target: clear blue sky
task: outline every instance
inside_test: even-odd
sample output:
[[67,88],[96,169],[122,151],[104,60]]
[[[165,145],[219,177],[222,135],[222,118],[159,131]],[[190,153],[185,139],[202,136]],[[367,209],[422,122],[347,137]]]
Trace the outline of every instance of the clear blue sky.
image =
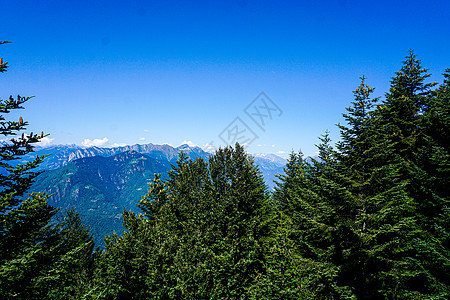
[[[0,56],[10,63],[9,71],[0,75],[0,97],[5,98],[11,94],[32,95],[36,96],[20,114],[30,122],[30,130],[49,133],[53,144],[93,144],[104,145],[150,143],[179,145],[185,140],[202,146],[211,142],[216,146],[225,144],[219,136],[237,116],[258,136],[247,149],[251,152],[282,153],[301,149],[306,155],[314,155],[318,135],[329,129],[334,140],[340,138],[335,124],[342,121],[341,114],[353,99],[352,91],[358,86],[360,76],[365,75],[379,97],[388,90],[390,80],[401,64],[409,49],[413,49],[433,75],[432,80],[442,82],[441,73],[450,66],[450,1],[354,1],[350,0],[320,1],[258,1],[254,0],[208,1],[92,1],[0,1],[2,14],[0,40],[12,40],[12,44],[0,46]],[[265,117],[264,131],[251,120],[244,110],[260,92],[264,92],[282,112],[274,111],[272,121]]]

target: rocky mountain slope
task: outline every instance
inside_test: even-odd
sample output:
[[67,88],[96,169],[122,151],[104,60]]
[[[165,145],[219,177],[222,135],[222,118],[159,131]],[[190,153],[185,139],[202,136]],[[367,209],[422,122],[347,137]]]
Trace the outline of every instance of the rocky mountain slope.
[[101,243],[104,236],[114,231],[119,232],[123,230],[121,216],[123,209],[137,211],[136,204],[147,191],[148,187],[156,172],[167,178],[167,171],[171,169],[168,161],[155,159],[135,151],[128,151],[109,157],[103,157],[99,156],[82,158],[71,162],[61,168],[46,171],[37,178],[31,191],[43,191],[53,195],[49,199],[49,204],[56,207],[60,207],[62,211],[75,206],[84,223],[90,225],[95,236],[97,244]]

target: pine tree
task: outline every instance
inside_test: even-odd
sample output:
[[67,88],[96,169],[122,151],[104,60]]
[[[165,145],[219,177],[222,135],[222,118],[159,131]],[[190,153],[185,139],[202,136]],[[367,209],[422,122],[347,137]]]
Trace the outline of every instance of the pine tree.
[[301,257],[297,248],[291,238],[293,231],[293,227],[292,220],[281,212],[275,212],[275,227],[270,237],[266,242],[269,250],[266,254],[264,268],[264,272],[259,273],[255,280],[254,284],[251,288],[249,294],[249,299],[309,299],[320,298],[321,287],[318,284],[321,280],[320,276],[321,264],[309,259]]
[[[23,133],[28,123],[20,117],[18,121],[7,120],[5,115],[12,111],[22,109],[24,104],[32,97],[10,96],[7,100],[0,99],[0,134],[6,137],[12,137],[9,142],[1,143],[0,148],[0,298],[5,299],[31,299],[42,298],[67,299],[69,295],[75,296],[77,272],[87,269],[86,261],[90,260],[92,251],[93,243],[92,239],[82,225],[74,212],[68,212],[68,219],[65,223],[54,225],[50,222],[58,210],[47,204],[48,195],[41,193],[26,194],[34,180],[40,173],[33,170],[43,161],[44,157],[36,156],[34,160],[24,163],[16,163],[22,156],[33,151],[33,146],[43,138],[44,134]],[[0,66],[1,73],[6,70],[7,64],[3,62]],[[81,268],[74,268],[75,264]]]
[[297,256],[310,263],[309,273],[311,277],[309,292],[317,299],[331,299],[337,297],[349,297],[353,294],[351,288],[344,282],[339,282],[342,266],[347,261],[355,235],[352,229],[354,222],[351,218],[354,205],[352,196],[342,184],[337,167],[336,154],[331,145],[331,141],[327,132],[321,138],[321,143],[317,146],[319,150],[319,158],[308,163],[302,159],[301,154],[292,154],[286,169],[286,176],[283,177],[276,190],[274,197],[284,215],[292,220],[292,230],[290,237],[295,246]]
[[319,286],[324,287],[315,296],[344,298],[353,296],[365,299],[434,297],[443,299],[448,297],[449,287],[448,240],[449,234],[448,185],[444,184],[448,179],[448,141],[442,138],[443,131],[448,130],[448,80],[436,92],[430,91],[434,84],[424,83],[428,75],[412,52],[392,81],[390,91],[381,105],[374,107],[376,100],[369,97],[374,90],[366,85],[365,78],[354,93],[355,100],[344,116],[348,124],[340,125],[342,140],[337,146],[338,153],[331,148],[329,139],[326,134],[318,146],[320,159],[309,164],[298,155],[292,155],[287,165],[286,173],[275,192],[275,201],[284,214],[292,219],[292,227],[289,236],[295,245],[298,256],[317,264],[316,273],[330,275],[314,277]]
[[271,209],[268,200],[267,188],[263,183],[262,176],[242,147],[237,144],[234,149],[230,147],[218,150],[207,162],[201,158],[192,161],[182,154],[169,173],[169,179],[163,182],[157,176],[150,186],[148,194],[138,204],[144,214],[124,213],[124,223],[126,230],[122,237],[114,236],[108,238],[105,251],[102,256],[99,269],[99,284],[97,290],[100,297],[120,299],[167,298],[201,299],[246,297],[257,275],[263,271],[264,263],[264,241],[269,235],[268,215]]
[[437,193],[442,196],[448,196],[450,183],[450,140],[447,138],[450,134],[450,67],[444,74],[444,81],[437,90],[433,91],[432,96],[427,98],[423,124],[424,136],[422,148],[418,156],[423,166],[429,175],[430,184]]
[[[33,161],[17,165],[16,160],[33,150],[33,144],[39,141],[44,136],[31,133],[26,136],[23,132],[21,136],[13,138],[7,143],[2,143],[0,148],[0,267],[1,295],[6,298],[17,297],[26,292],[26,287],[30,285],[31,277],[35,267],[35,262],[41,250],[40,244],[46,235],[51,234],[51,228],[46,225],[57,211],[46,204],[47,196],[42,194],[33,194],[24,199],[26,193],[38,173],[33,171],[42,161],[43,157],[36,157]],[[4,116],[14,110],[22,109],[24,103],[31,98],[18,96],[14,99],[11,95],[7,100],[0,99],[0,133],[4,136],[15,136],[29,124],[20,117],[18,121],[9,121]],[[5,73],[7,64],[2,63],[0,71]]]
[[374,133],[371,124],[373,120],[372,116],[375,103],[379,101],[378,97],[372,100],[371,95],[375,89],[367,85],[365,76],[362,76],[360,86],[353,92],[355,101],[351,102],[352,106],[346,108],[347,113],[343,115],[347,125],[338,124],[341,134],[341,140],[337,144],[338,153],[337,154],[340,165],[343,167],[343,171],[351,176],[350,180],[355,184],[359,182],[364,183],[368,178],[370,171],[370,162],[369,151],[374,142],[372,136]]
[[93,237],[88,228],[81,223],[80,217],[74,208],[67,211],[63,222],[55,226],[55,234],[45,239],[38,265],[41,269],[33,279],[33,297],[37,298],[58,299],[79,299],[89,292],[92,278],[92,272],[95,254],[93,253],[94,249],[94,242]]
[[266,187],[263,182],[263,177],[254,164],[252,159],[246,154],[242,146],[236,144],[235,150],[230,147],[218,151],[209,161],[210,174],[215,193],[214,200],[214,231],[218,233],[218,239],[214,246],[215,256],[219,259],[216,263],[217,276],[216,281],[219,287],[217,297],[241,297],[247,293],[255,277],[263,269],[264,253],[264,246],[263,241],[270,235],[270,220],[271,208]]
[[[426,79],[430,76],[411,50],[402,67],[392,80],[390,91],[382,105],[376,110],[378,132],[377,133],[377,147],[373,147],[373,155],[379,155],[380,168],[374,170],[374,178],[378,180],[372,180],[381,195],[390,190],[396,190],[403,195],[401,200],[389,213],[391,219],[395,216],[404,231],[398,229],[389,236],[393,237],[398,236],[395,247],[385,247],[383,251],[383,258],[390,261],[390,271],[385,272],[385,295],[407,295],[418,297],[427,295],[442,296],[449,294],[448,277],[441,274],[448,274],[448,264],[444,263],[449,252],[442,245],[434,230],[436,223],[436,216],[449,216],[445,211],[447,201],[442,197],[449,197],[441,193],[432,186],[433,175],[429,170],[431,165],[423,160],[423,153],[430,148],[430,137],[427,133],[426,120],[431,108],[432,112],[434,104],[430,100],[432,93],[431,89],[436,83],[425,83]],[[380,175],[375,175],[387,170],[385,179],[380,180]],[[379,211],[379,215],[386,216],[386,212]],[[391,196],[392,200],[399,198]],[[403,207],[402,212],[397,209]]]
[[[446,297],[448,290],[448,277],[441,275],[448,273],[447,252],[434,231],[437,216],[442,219],[446,214],[443,200],[429,182],[434,180],[428,169],[430,165],[423,160],[427,157],[432,157],[429,145],[430,138],[426,133],[426,119],[429,111],[433,106],[430,100],[432,84],[427,84],[423,81],[429,76],[411,51],[402,68],[392,80],[390,91],[386,96],[386,100],[370,115],[366,136],[360,133],[349,141],[362,140],[365,151],[360,153],[356,147],[347,152],[348,147],[342,148],[340,165],[343,171],[350,170],[352,165],[359,164],[364,176],[357,176],[358,172],[352,172],[345,175],[358,200],[359,207],[356,225],[360,236],[359,255],[360,264],[354,266],[358,269],[364,270],[365,280],[355,281],[349,285],[355,285],[358,297],[378,298],[383,297],[406,298],[431,296]],[[343,141],[341,145],[349,145],[348,133],[354,132],[355,124],[349,118],[350,128],[341,126]],[[440,231],[445,231],[443,226]]]

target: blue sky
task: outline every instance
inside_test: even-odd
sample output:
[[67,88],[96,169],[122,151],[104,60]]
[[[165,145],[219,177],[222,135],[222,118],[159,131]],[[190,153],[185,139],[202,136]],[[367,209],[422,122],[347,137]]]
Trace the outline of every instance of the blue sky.
[[[0,40],[11,40],[12,44],[0,46],[0,54],[10,65],[8,72],[0,75],[0,97],[5,98],[12,94],[35,95],[20,115],[30,122],[29,131],[50,133],[47,141],[53,144],[94,144],[106,146],[142,143],[167,143],[177,146],[186,141],[203,146],[211,142],[217,147],[233,139],[225,133],[233,129],[251,131],[255,136],[248,148],[249,152],[284,153],[301,150],[307,155],[314,155],[318,136],[328,129],[336,142],[340,135],[334,124],[342,121],[341,114],[353,99],[352,91],[358,86],[360,76],[365,75],[369,84],[375,88],[375,96],[383,96],[388,89],[390,80],[401,64],[409,49],[413,49],[432,74],[431,80],[442,82],[441,72],[450,67],[450,3],[446,1],[263,1],[249,0],[215,1],[111,1],[0,1],[2,12]],[[272,119],[264,116],[265,124],[261,129],[244,110],[262,92],[280,109],[271,111]]]

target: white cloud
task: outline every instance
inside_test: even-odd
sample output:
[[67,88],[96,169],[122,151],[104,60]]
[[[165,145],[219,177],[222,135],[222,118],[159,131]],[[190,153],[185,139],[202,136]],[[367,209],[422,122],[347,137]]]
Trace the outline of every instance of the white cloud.
[[149,130],[148,129],[144,129],[144,132],[149,132]]
[[112,148],[119,147],[123,147],[128,145],[124,143],[115,143],[110,146]]
[[265,145],[259,144],[258,143],[257,147],[263,147]]
[[93,139],[95,140],[86,139],[82,142],[82,146],[87,147],[91,147],[93,146],[100,147],[106,144],[109,140],[109,139],[105,137],[102,139]]
[[191,147],[195,147],[199,145],[195,144],[191,141],[186,141],[186,140],[182,142],[181,145],[186,144]]
[[277,151],[277,154],[285,154],[288,152],[284,151]]
[[212,153],[216,152],[217,150],[216,146],[212,143],[208,143],[202,146],[204,147],[202,148],[205,152]]
[[139,141],[145,141],[147,139],[145,137],[141,137],[140,136]]
[[273,144],[272,147],[275,147],[277,145]]
[[53,138],[45,137],[43,137],[37,145],[43,147],[47,146],[53,142],[54,140]]

